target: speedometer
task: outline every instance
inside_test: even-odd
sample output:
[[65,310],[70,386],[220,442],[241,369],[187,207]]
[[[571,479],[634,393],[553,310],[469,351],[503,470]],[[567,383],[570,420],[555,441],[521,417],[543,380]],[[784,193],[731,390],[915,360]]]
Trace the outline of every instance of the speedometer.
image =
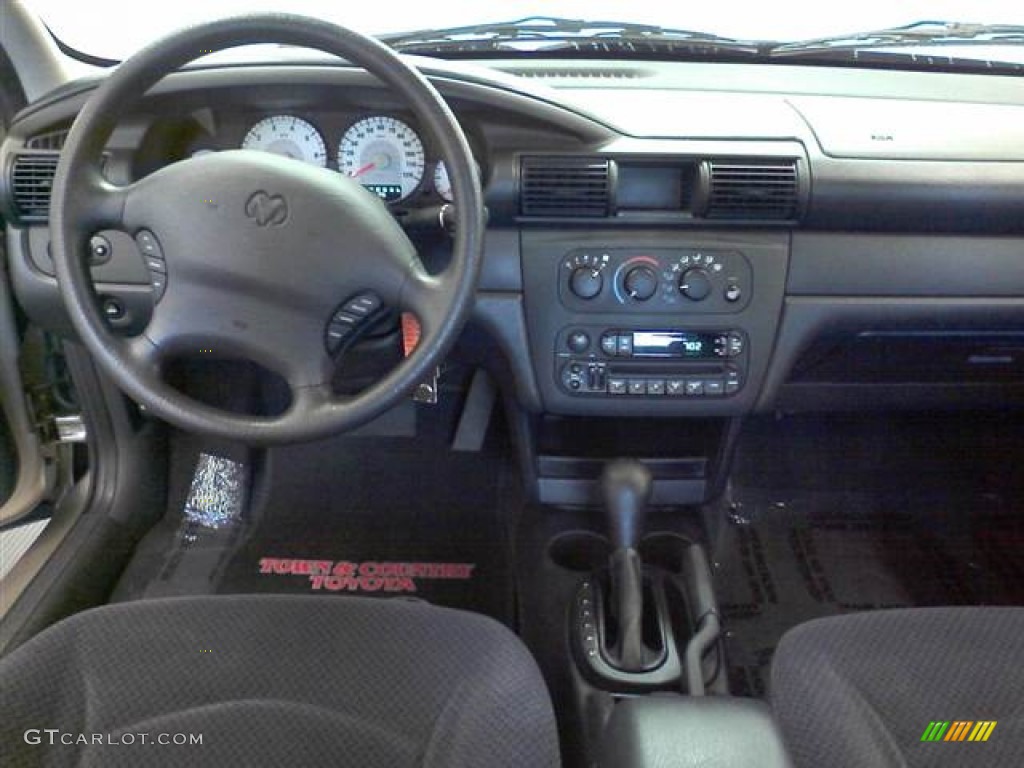
[[413,129],[405,123],[392,117],[375,116],[359,120],[346,131],[341,140],[338,153],[339,170],[360,183],[366,188],[388,202],[405,199],[417,188],[423,179],[425,162],[424,149],[421,139]]
[[287,115],[276,115],[261,120],[250,129],[242,143],[242,148],[265,151],[299,160],[320,167],[327,167],[327,150],[324,140],[316,128],[306,121],[296,117]]

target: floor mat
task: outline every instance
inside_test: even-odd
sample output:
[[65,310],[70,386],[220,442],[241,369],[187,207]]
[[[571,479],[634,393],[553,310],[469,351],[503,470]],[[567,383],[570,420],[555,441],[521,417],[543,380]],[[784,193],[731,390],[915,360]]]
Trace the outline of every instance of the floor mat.
[[[437,604],[484,613],[512,626],[516,620],[509,520],[502,504],[504,484],[514,482],[504,465],[505,451],[500,433],[489,438],[482,452],[453,452],[448,448],[454,415],[421,405],[415,437],[347,436],[308,444],[270,449],[257,456],[252,471],[254,482],[246,518],[234,530],[197,530],[182,523],[181,511],[191,474],[172,471],[171,510],[142,545],[117,590],[116,599],[199,593],[323,593],[420,598]],[[193,467],[202,444],[184,437],[173,466]]]
[[[788,629],[813,618],[864,610],[937,605],[1024,604],[1024,512],[1015,471],[998,476],[1015,459],[1008,450],[988,461],[983,450],[971,451],[971,432],[963,431],[960,440],[928,442],[923,433],[924,422],[867,424],[862,418],[854,429],[832,419],[827,430],[798,423],[792,430],[776,426],[775,451],[757,455],[761,441],[755,433],[729,495],[718,510],[721,520],[713,549],[717,594],[723,614],[731,691],[740,695],[766,696],[771,658],[778,641]],[[767,482],[762,486],[753,484],[758,476]],[[904,452],[893,448],[904,441]]]

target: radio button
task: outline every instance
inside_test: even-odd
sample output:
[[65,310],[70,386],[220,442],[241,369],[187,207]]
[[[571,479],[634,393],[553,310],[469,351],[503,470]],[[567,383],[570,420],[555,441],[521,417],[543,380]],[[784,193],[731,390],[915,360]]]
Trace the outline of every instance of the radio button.
[[633,353],[633,338],[631,334],[623,334],[617,336],[617,356],[624,357],[630,357]]
[[579,354],[586,352],[590,346],[590,338],[588,334],[581,330],[577,330],[570,333],[567,340],[567,347],[573,352]]
[[744,341],[743,336],[738,333],[730,333],[727,338],[727,348],[729,357],[738,357],[744,350]]
[[665,380],[649,380],[647,383],[647,394],[652,395],[665,395],[666,385]]
[[669,396],[679,396],[685,394],[686,382],[682,379],[670,379],[666,381],[665,391]]
[[731,395],[737,393],[740,389],[740,382],[737,380],[727,380],[724,387],[724,391],[726,395]]
[[721,379],[709,379],[704,381],[704,394],[708,396],[722,396],[724,393],[724,381]]
[[602,335],[600,341],[601,349],[605,355],[613,357],[617,355],[618,345],[618,337],[615,333],[607,332]]
[[685,380],[685,394],[688,396],[700,396],[704,394],[704,382],[701,380]]
[[640,379],[631,379],[628,383],[628,390],[630,395],[645,395],[647,392],[647,381]]
[[612,395],[623,395],[627,394],[628,388],[627,382],[625,379],[617,378],[608,378],[608,392]]

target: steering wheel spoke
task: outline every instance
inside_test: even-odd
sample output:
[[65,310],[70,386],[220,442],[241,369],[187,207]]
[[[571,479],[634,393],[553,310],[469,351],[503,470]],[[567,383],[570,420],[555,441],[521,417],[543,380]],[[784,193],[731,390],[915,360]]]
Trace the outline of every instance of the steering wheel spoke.
[[416,265],[410,272],[398,301],[400,308],[415,315],[420,324],[422,337],[426,338],[440,331],[447,316],[447,294],[448,288],[445,278],[428,274],[421,266]]
[[106,229],[125,230],[125,210],[127,202],[136,189],[136,184],[119,185],[108,182],[96,168],[90,168],[84,175],[80,189],[81,199],[87,203],[78,215],[83,228],[95,231]]
[[161,348],[150,339],[144,332],[143,334],[122,339],[120,343],[121,350],[127,359],[139,370],[145,373],[151,378],[159,377],[159,371],[164,359]]

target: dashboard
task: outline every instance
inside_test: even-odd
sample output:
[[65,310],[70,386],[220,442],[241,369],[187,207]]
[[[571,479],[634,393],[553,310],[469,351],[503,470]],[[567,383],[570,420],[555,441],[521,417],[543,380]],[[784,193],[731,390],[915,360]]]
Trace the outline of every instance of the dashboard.
[[[524,410],[537,414],[615,418],[734,417],[774,409],[951,406],[1024,402],[1024,98],[1014,77],[752,65],[605,62],[497,61],[476,65],[423,61],[423,70],[444,95],[466,131],[484,183],[489,225],[474,320],[507,363],[508,387]],[[306,61],[192,68],[166,79],[116,132],[107,149],[106,175],[119,183],[204,153],[243,148],[273,152],[352,176],[386,202],[433,264],[443,264],[446,245],[442,208],[454,202],[436,143],[387,89],[350,66]],[[6,219],[9,266],[21,303],[38,323],[69,334],[48,257],[47,192],[62,138],[96,81],[73,82],[20,113],[0,151],[0,206]],[[100,232],[94,250],[93,276],[101,296],[113,303],[110,321],[129,332],[144,325],[153,287],[133,240],[122,233]]]

